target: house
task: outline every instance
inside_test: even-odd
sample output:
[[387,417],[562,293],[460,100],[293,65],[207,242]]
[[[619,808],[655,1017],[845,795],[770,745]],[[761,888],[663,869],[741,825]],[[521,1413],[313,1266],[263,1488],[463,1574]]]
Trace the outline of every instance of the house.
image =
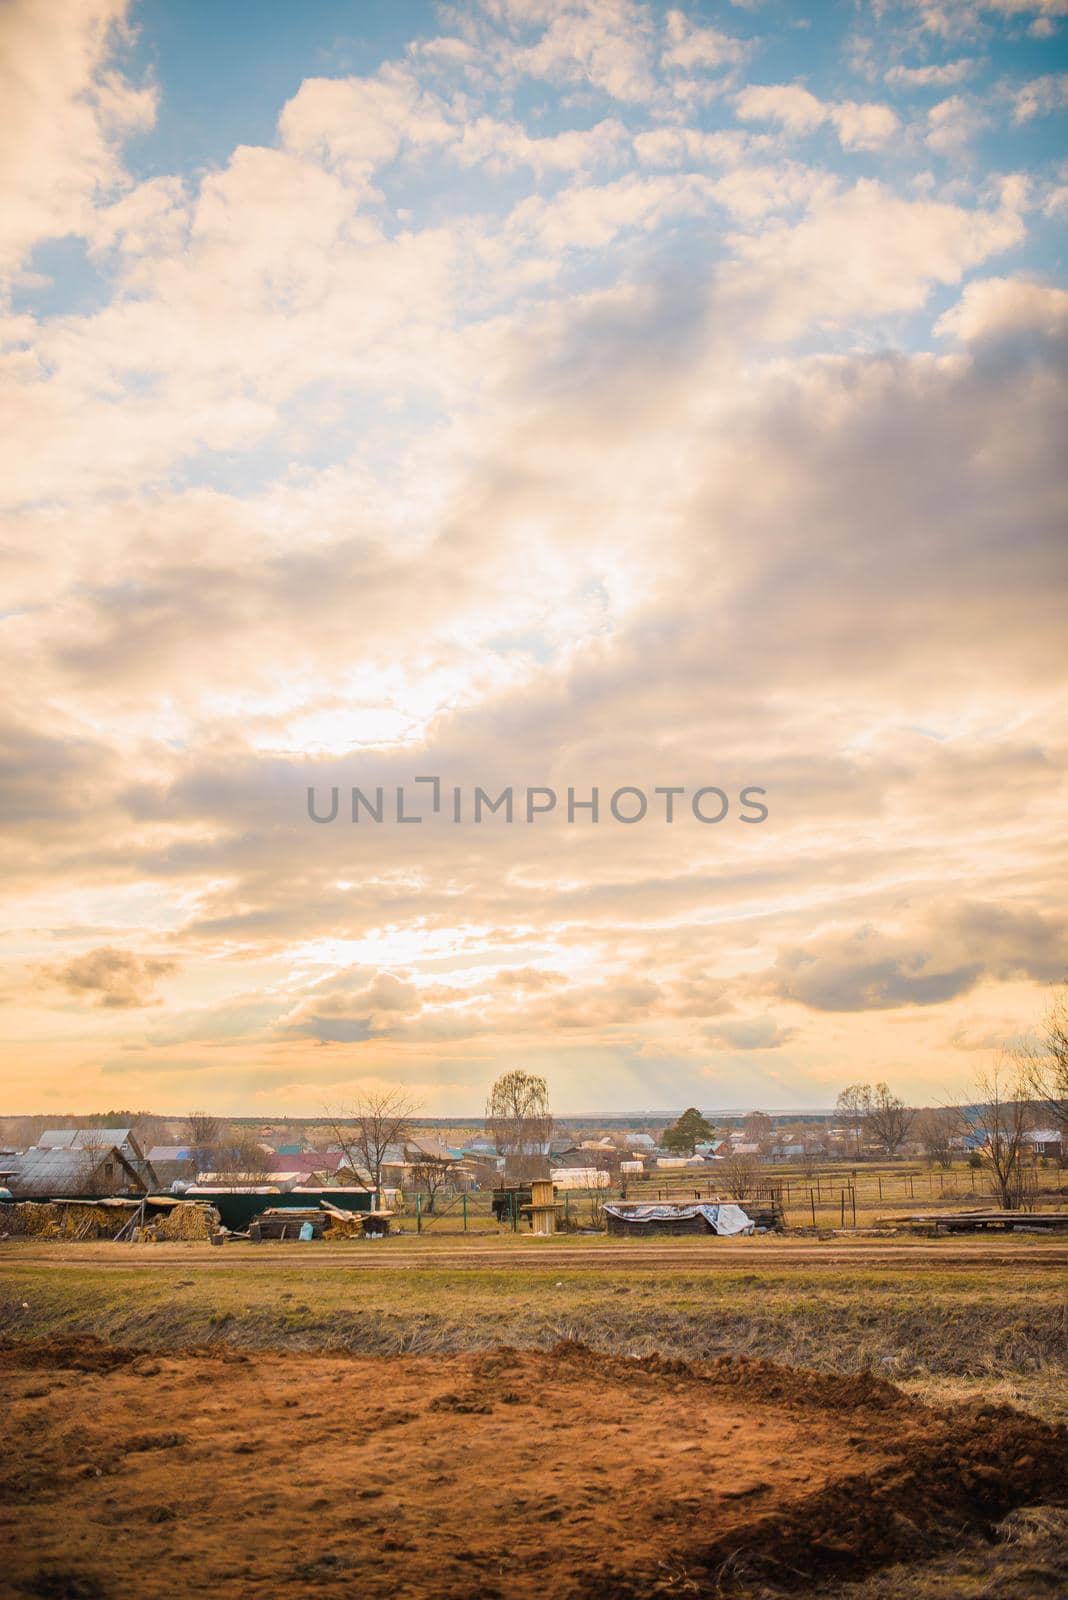
[[606,1170],[614,1163],[617,1153],[614,1146],[591,1142],[592,1143],[570,1144],[561,1150],[550,1152],[549,1161],[554,1175],[560,1167],[583,1166]]
[[624,1142],[628,1148],[633,1150],[651,1152],[656,1148],[655,1141],[649,1133],[625,1133]]
[[149,1186],[143,1176],[117,1146],[86,1144],[75,1148],[33,1147],[21,1157],[18,1169],[6,1185],[17,1199],[135,1194],[147,1193]]
[[1028,1133],[1025,1137],[1028,1143],[1032,1148],[1036,1158],[1047,1158],[1060,1159],[1062,1154],[1063,1146],[1062,1134],[1056,1129],[1039,1129]]
[[265,1156],[264,1171],[272,1177],[282,1173],[299,1172],[306,1177],[314,1176],[328,1178],[334,1176],[344,1161],[342,1152],[330,1150],[325,1152],[313,1151],[285,1154],[280,1151]]
[[554,1167],[552,1171],[552,1183],[557,1190],[580,1190],[610,1187],[610,1180],[608,1172],[591,1166],[566,1168]]
[[40,1135],[34,1150],[98,1151],[113,1148],[119,1151],[125,1160],[138,1174],[144,1190],[159,1187],[157,1176],[142,1150],[131,1128],[103,1128],[49,1129]]

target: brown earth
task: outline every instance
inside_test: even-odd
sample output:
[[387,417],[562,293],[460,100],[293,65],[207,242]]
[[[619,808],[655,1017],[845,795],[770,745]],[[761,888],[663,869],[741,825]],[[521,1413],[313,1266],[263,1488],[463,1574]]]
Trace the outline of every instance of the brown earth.
[[157,1357],[85,1341],[13,1343],[0,1349],[6,1449],[0,1484],[0,1594],[70,1600],[174,1600],[175,1595],[404,1597],[408,1600],[511,1600],[551,1592],[556,1600],[630,1600],[657,1595],[804,1591],[814,1580],[850,1577],[903,1558],[913,1560],[988,1528],[1015,1506],[1055,1502],[1068,1481],[1068,1433],[1002,1407],[932,1411],[872,1376],[829,1378],[736,1357],[701,1365],[603,1356],[570,1344],[549,1352],[504,1350],[463,1356],[386,1358],[238,1353],[212,1348]]

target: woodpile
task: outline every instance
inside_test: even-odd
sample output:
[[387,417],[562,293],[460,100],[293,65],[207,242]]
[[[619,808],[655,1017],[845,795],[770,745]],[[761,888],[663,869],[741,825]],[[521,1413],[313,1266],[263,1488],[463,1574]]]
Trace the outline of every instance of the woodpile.
[[155,1231],[158,1239],[166,1242],[177,1241],[200,1242],[209,1241],[219,1228],[219,1215],[213,1206],[187,1201],[172,1207],[169,1212],[155,1223]]
[[328,1222],[326,1214],[322,1210],[291,1207],[279,1207],[266,1210],[258,1215],[250,1224],[249,1237],[253,1242],[268,1241],[295,1241],[301,1238],[303,1229],[310,1228],[312,1238],[317,1239],[322,1237]]
[[87,1203],[22,1202],[0,1208],[0,1231],[15,1236],[62,1240],[111,1239],[119,1222],[115,1209]]

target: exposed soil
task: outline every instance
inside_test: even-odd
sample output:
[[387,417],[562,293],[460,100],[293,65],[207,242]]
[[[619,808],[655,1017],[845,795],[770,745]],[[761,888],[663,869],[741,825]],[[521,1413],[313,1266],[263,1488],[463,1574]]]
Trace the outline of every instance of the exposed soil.
[[382,1358],[242,1353],[215,1348],[152,1356],[73,1339],[66,1343],[15,1343],[0,1349],[0,1393],[7,1421],[0,1503],[2,1594],[98,1600],[204,1592],[217,1597],[342,1595],[503,1600],[551,1593],[560,1600],[634,1600],[643,1596],[747,1591],[766,1583],[783,1593],[938,1549],[989,1527],[1015,1506],[1056,1502],[1068,1479],[1068,1433],[1001,1407],[930,1411],[875,1377],[827,1377],[737,1358],[696,1366],[654,1357],[630,1361],[567,1344],[549,1352],[504,1350],[463,1356]]

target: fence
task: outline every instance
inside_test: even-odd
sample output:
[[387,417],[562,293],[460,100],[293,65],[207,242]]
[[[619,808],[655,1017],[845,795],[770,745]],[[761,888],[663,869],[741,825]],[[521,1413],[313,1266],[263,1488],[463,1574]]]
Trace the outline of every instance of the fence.
[[[728,1175],[715,1169],[680,1171],[668,1181],[663,1174],[628,1179],[610,1189],[561,1192],[563,1224],[568,1228],[600,1226],[604,1203],[617,1198],[648,1202],[736,1201],[744,1207],[746,1200],[779,1204],[789,1226],[860,1226],[871,1223],[882,1213],[921,1203],[925,1208],[987,1202],[998,1193],[990,1172],[959,1164],[950,1170],[887,1166],[877,1169],[861,1167],[826,1168],[811,1175],[778,1172],[760,1175],[744,1194],[733,1192]],[[499,1219],[493,1213],[493,1192],[487,1189],[444,1195],[439,1191],[433,1209],[428,1211],[426,1197],[409,1195],[406,1223],[421,1233],[499,1233],[527,1226],[519,1201]],[[1033,1198],[1037,1203],[1058,1201],[1062,1177],[1059,1167],[1055,1165],[1027,1169],[1037,1185]]]

